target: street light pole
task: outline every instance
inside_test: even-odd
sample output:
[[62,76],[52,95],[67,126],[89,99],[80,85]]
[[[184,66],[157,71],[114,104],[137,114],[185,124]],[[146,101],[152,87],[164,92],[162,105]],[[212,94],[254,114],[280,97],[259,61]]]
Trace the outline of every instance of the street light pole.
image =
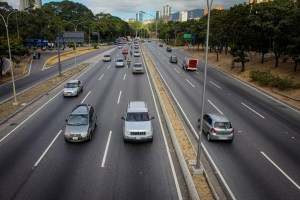
[[[76,26],[74,23],[64,20],[62,21],[72,24],[74,27],[75,32],[77,32],[77,27],[78,25],[86,22],[87,20],[84,21],[76,24]],[[74,45],[75,59],[75,67],[77,65],[77,61],[76,46],[76,40],[74,43],[75,47]]]
[[201,162],[200,161],[202,149],[201,146],[202,138],[203,120],[204,109],[205,101],[206,84],[207,74],[208,55],[209,36],[210,20],[210,13],[213,1],[214,0],[211,0],[210,4],[209,5],[209,0],[207,0],[208,14],[207,24],[206,43],[205,65],[204,70],[204,81],[203,85],[202,102],[201,112],[200,121],[200,125],[199,134],[197,155],[196,166],[193,168],[194,174],[202,174],[203,172],[203,166],[201,166]]
[[150,14],[143,11],[139,11],[142,13],[150,16],[154,18],[156,23],[156,41],[158,39],[158,35],[157,31],[158,21],[155,16]]
[[89,47],[91,47],[90,40],[90,34],[91,28],[90,28],[86,26],[83,26],[87,28],[88,28],[89,32]]
[[0,15],[2,18],[4,22],[6,28],[7,40],[9,53],[10,65],[12,80],[13,87],[14,101],[13,105],[18,105],[17,99],[16,96],[16,92],[14,79],[13,68],[12,60],[11,55],[10,42],[9,37],[8,26],[8,22],[9,16],[13,13],[15,13],[19,11],[14,11],[10,13],[9,13],[7,17],[7,21],[6,22],[4,18],[0,13]]

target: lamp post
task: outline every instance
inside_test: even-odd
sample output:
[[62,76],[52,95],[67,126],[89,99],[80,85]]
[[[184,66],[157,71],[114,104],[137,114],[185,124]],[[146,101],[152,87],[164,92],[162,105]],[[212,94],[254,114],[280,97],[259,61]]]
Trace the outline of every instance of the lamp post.
[[[63,20],[64,22],[72,24],[74,27],[75,32],[77,32],[77,27],[78,25],[86,22],[87,21],[89,20],[86,20],[82,22],[80,22],[76,24],[73,23],[65,20]],[[76,40],[74,43],[75,47],[74,45],[75,59],[75,67],[77,63],[76,61],[77,61],[76,46]]]
[[210,22],[210,13],[213,1],[213,0],[209,3],[209,0],[207,0],[208,14],[207,24],[206,43],[205,65],[204,70],[204,81],[203,85],[202,102],[201,112],[200,121],[199,137],[198,142],[197,156],[196,165],[193,169],[195,175],[196,174],[202,174],[203,172],[203,166],[202,166],[200,161],[202,149],[201,146],[202,138],[203,120],[204,109],[205,101],[206,84],[207,74],[208,53],[209,34]]
[[154,18],[156,23],[156,41],[158,39],[158,35],[157,31],[158,21],[155,16],[150,14],[143,11],[139,11],[142,13],[150,16]]
[[12,60],[11,55],[10,44],[9,37],[8,26],[8,22],[9,16],[13,13],[15,13],[19,11],[14,11],[9,13],[6,19],[6,22],[5,19],[0,13],[0,15],[2,18],[4,22],[4,24],[6,28],[7,40],[9,53],[10,65],[12,80],[13,87],[14,101],[13,105],[18,105],[18,104],[16,96],[16,92],[14,79],[13,68]]
[[89,48],[91,46],[90,41],[90,34],[91,28],[90,28],[86,26],[83,27],[88,28],[89,32]]

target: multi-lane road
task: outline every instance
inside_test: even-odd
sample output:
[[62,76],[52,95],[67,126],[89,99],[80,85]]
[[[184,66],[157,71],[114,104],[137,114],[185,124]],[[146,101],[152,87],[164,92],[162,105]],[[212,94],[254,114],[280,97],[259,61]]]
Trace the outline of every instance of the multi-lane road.
[[[102,62],[103,50],[81,57],[84,62],[93,57],[93,64],[78,77],[84,84],[84,91],[78,98],[63,98],[60,86],[49,94],[47,100],[39,102],[31,111],[4,128],[0,130],[0,199],[176,199],[187,198],[181,174],[177,169],[178,163],[173,159],[165,138],[152,89],[147,73],[143,75],[133,75],[130,68],[115,68],[114,62]],[[257,90],[209,66],[208,69],[207,90],[204,112],[223,113],[229,118],[235,128],[235,139],[233,143],[209,142],[203,137],[203,145],[217,167],[218,172],[223,178],[234,199],[300,199],[300,113]],[[156,67],[191,127],[196,139],[198,131],[197,120],[199,116],[203,83],[203,63],[201,63],[197,72],[185,71],[179,66],[186,55],[181,49],[173,49],[172,54],[153,42],[142,44],[154,62]],[[132,144],[124,144],[122,138],[122,122],[121,117],[124,113],[126,105],[129,100],[142,100],[147,102],[154,117],[154,143]],[[98,126],[91,142],[79,144],[66,143],[63,138],[66,118],[74,106],[80,103],[89,103],[95,107],[98,118]],[[56,73],[57,69],[53,68],[18,81],[24,81],[17,87],[24,87],[23,90]],[[121,56],[121,49],[110,49],[113,60]],[[179,64],[170,64],[168,60],[171,54],[178,56]],[[63,68],[73,67],[72,61],[66,61]],[[0,87],[1,93],[9,89],[9,85]],[[132,62],[143,62],[142,58],[132,58]],[[1,98],[7,98],[12,95],[7,91]]]
[[[173,162],[169,146],[164,134],[157,106],[154,100],[153,91],[149,81],[148,73],[136,75],[132,74],[131,68],[116,68],[114,62],[105,62],[101,60],[104,53],[98,55],[91,60],[92,65],[77,78],[84,83],[84,89],[78,98],[64,98],[62,92],[62,86],[52,91],[46,101],[40,102],[30,112],[1,130],[0,137],[0,199],[125,199],[188,199],[182,177],[176,159]],[[124,143],[122,133],[124,121],[120,119],[124,114],[127,103],[132,100],[141,100],[147,102],[154,119],[154,143]],[[93,105],[98,117],[96,129],[91,142],[77,143],[67,143],[64,139],[65,120],[73,108],[79,103],[87,103]],[[122,56],[120,49],[112,49],[110,53],[113,59]],[[142,57],[132,58],[132,62],[143,62]]]
[[[221,72],[210,66],[208,66],[207,86],[204,111],[210,113],[220,113],[224,114],[229,118],[233,125],[235,130],[235,139],[233,143],[215,142],[209,142],[203,137],[203,144],[209,153],[230,190],[234,198],[239,199],[300,199],[300,112],[283,104],[255,89],[250,87],[239,81]],[[204,74],[204,63],[201,61],[198,72],[184,71],[180,66],[185,55],[181,49],[175,50],[171,53],[166,52],[166,49],[160,47],[154,43],[148,43],[144,45],[152,58],[158,70],[186,117],[187,122],[191,124],[196,139],[198,137],[197,120],[199,117],[202,94]],[[171,64],[168,62],[171,54],[176,55],[179,59],[178,64]]]

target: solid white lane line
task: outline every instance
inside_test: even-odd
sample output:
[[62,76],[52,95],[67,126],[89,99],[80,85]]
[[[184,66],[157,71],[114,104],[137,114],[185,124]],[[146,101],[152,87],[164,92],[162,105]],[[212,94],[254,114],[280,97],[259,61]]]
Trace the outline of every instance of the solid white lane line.
[[38,160],[34,165],[34,167],[36,167],[46,154],[50,148],[56,140],[62,131],[61,129],[58,133],[46,149]]
[[106,68],[108,69],[112,66],[110,65]]
[[176,68],[173,68],[179,75],[180,73]]
[[110,142],[112,131],[111,132],[110,130],[109,135],[106,146],[103,158],[101,166],[102,168],[105,167],[105,163],[108,150],[108,149]]
[[249,109],[253,112],[260,116],[262,118],[264,118],[264,116],[263,116],[248,106],[246,104],[242,103],[242,105],[243,105]]
[[119,104],[122,93],[122,91],[120,91],[117,104]]
[[100,81],[104,75],[105,74],[102,74],[99,79]]
[[300,186],[286,174],[283,170],[270,159],[265,153],[261,151],[261,154],[275,166],[287,179],[291,182],[300,190]]
[[195,87],[187,78],[186,80],[191,86],[195,88]]
[[[170,165],[171,165],[171,169],[173,176],[177,191],[178,197],[179,200],[181,200],[183,199],[182,196],[178,181],[178,180],[175,169],[171,156],[170,151],[169,145],[168,145],[164,130],[162,123],[161,117],[158,110],[158,106],[155,100],[154,92],[153,89],[152,85],[150,81],[150,78],[148,73],[146,73],[147,75],[148,80],[152,95],[152,96],[154,103],[157,115],[158,115],[158,119],[162,133],[165,145],[165,146],[167,153]],[[151,56],[150,57],[150,58],[154,64],[156,68],[158,68],[157,67],[153,60]],[[145,64],[145,60],[143,58],[143,60]]]
[[123,80],[125,80],[126,76],[126,74],[124,74]]
[[82,101],[81,104],[84,102],[91,92],[90,90],[88,93]]
[[4,140],[17,129],[21,126],[33,116],[38,112],[51,101],[63,91],[62,89],[59,93],[58,93],[53,97],[49,100],[43,105],[28,117],[16,127],[6,135],[0,140],[0,143]]
[[223,114],[210,100],[207,101],[221,114]]
[[211,81],[209,81],[209,82],[218,88],[221,89],[221,87]]

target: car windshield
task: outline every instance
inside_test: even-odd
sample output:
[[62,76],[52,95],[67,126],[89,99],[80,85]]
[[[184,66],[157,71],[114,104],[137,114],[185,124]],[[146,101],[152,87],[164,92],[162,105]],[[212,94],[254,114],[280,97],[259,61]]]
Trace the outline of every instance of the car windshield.
[[149,121],[149,114],[146,112],[135,112],[133,113],[127,113],[126,121],[132,121],[130,122],[139,121]]
[[123,62],[123,59],[117,59],[117,62]]
[[77,126],[83,125],[87,125],[88,123],[88,115],[84,114],[85,115],[70,115],[69,120],[68,118],[68,123],[66,124],[70,125]]
[[233,127],[231,125],[230,122],[215,122],[214,126],[215,128],[228,129]]
[[110,55],[104,55],[104,57],[110,57]]
[[78,84],[76,83],[67,83],[66,88],[77,88]]

